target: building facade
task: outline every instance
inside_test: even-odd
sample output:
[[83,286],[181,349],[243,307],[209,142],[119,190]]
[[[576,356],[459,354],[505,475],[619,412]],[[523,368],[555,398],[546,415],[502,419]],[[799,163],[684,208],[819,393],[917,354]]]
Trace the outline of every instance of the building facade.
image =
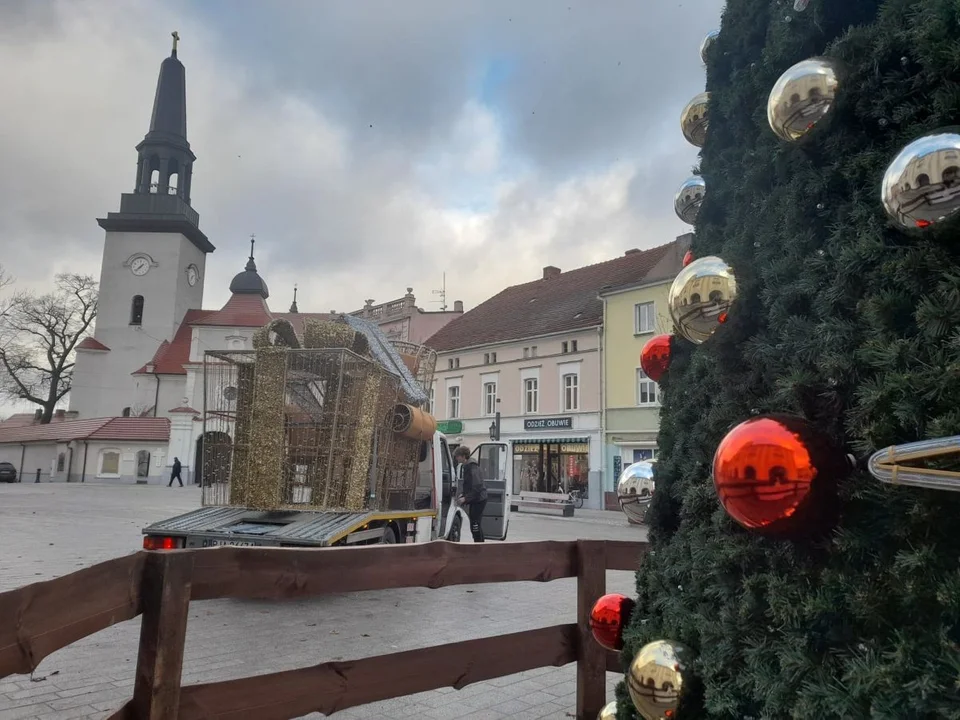
[[579,489],[585,497],[585,507],[603,508],[604,436],[601,390],[604,346],[602,289],[641,281],[647,277],[668,277],[682,257],[673,243],[648,250],[630,250],[620,258],[565,272],[553,266],[544,267],[541,279],[508,288],[444,327],[426,342],[440,354],[432,392],[432,407],[442,429],[457,442],[472,446],[489,438],[496,415],[500,412],[500,437],[512,445],[513,494],[525,491],[553,492]]
[[417,306],[413,288],[407,288],[406,295],[399,299],[375,305],[373,299],[367,299],[365,307],[350,314],[376,323],[389,339],[420,344],[424,344],[426,340],[442,329],[447,323],[463,314],[463,301],[454,301],[454,311],[427,311]]
[[604,350],[603,356],[604,502],[607,509],[617,509],[616,483],[622,469],[634,462],[656,458],[660,410],[660,387],[645,374],[640,364],[641,350],[648,340],[658,334],[672,332],[673,325],[668,308],[668,296],[672,281],[681,268],[683,255],[689,249],[692,233],[676,238],[671,264],[665,263],[661,268],[666,274],[652,274],[640,281],[604,288],[600,294],[603,304]]

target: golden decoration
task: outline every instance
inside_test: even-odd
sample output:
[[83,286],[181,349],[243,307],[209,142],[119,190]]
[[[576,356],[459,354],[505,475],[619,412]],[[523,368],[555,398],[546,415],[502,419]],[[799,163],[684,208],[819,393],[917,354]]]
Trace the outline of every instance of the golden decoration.
[[693,715],[684,714],[692,710],[689,706],[693,700],[695,678],[692,671],[692,664],[695,656],[692,650],[681,643],[667,640],[660,640],[648,644],[641,649],[631,664],[626,678],[628,691],[637,711],[644,720],[685,720]]
[[767,104],[767,116],[770,127],[778,137],[789,142],[797,141],[807,135],[828,116],[835,104],[840,81],[840,67],[837,61],[829,58],[815,57],[797,63],[782,74],[771,90]]
[[612,701],[603,707],[597,717],[597,720],[616,720],[617,710],[617,705],[616,701]]
[[710,93],[702,92],[697,95],[686,105],[681,114],[680,125],[684,138],[694,146],[702,148],[705,142],[708,125],[708,116]]
[[917,139],[905,146],[892,161],[886,170],[883,178],[881,200],[887,215],[902,229],[918,231],[956,219],[960,210],[960,193],[957,188],[960,171],[960,130],[953,128],[938,130]]
[[668,307],[678,334],[696,344],[701,344],[711,336],[719,326],[727,321],[730,308],[738,294],[736,279],[732,269],[720,257],[708,256],[694,261],[681,270],[673,282],[668,295]]

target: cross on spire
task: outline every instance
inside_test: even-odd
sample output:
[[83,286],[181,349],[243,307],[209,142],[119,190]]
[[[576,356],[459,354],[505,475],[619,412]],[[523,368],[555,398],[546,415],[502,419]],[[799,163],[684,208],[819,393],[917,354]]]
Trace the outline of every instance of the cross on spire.
[[178,44],[180,40],[179,32],[175,30],[171,34],[173,39],[172,50],[172,55],[175,57],[177,53]]
[[250,255],[249,259],[251,260],[255,259],[254,258],[255,234],[253,232],[250,236],[250,245],[251,243]]

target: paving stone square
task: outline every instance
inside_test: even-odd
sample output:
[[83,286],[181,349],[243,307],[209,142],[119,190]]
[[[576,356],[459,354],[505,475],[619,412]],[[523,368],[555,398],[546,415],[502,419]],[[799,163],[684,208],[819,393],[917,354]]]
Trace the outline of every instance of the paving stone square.
[[[336,660],[347,660],[576,621],[576,590],[574,578],[545,583],[504,583],[429,590],[425,588],[346,594],[282,603],[218,600],[191,603],[183,672],[183,684],[227,680]],[[51,578],[141,549],[142,526],[200,506],[196,487],[130,486],[83,484],[0,484],[0,592]],[[140,621],[136,619],[102,631],[46,658],[32,676],[0,678],[0,720],[104,718],[132,695]],[[338,720],[378,720],[382,718],[473,719],[574,717],[576,688],[575,663],[561,668],[543,668],[457,689],[446,688],[341,711],[329,716]],[[512,514],[508,541],[592,539],[645,540],[645,529],[629,525],[620,513],[578,510],[574,519]],[[632,572],[607,572],[607,590],[634,594]],[[608,700],[620,677],[608,672]]]

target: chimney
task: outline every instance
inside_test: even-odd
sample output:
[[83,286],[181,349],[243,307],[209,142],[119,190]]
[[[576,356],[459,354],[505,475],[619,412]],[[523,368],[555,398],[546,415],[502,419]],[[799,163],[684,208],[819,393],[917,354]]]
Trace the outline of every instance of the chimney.
[[463,313],[463,301],[457,300],[455,301],[454,302],[454,312],[459,313]]
[[42,417],[43,412],[42,409],[36,409],[34,415],[34,422],[39,421]]
[[553,266],[547,266],[543,268],[543,279],[548,279],[555,278],[560,276],[561,272],[560,268]]
[[67,411],[65,415],[65,419],[68,419],[73,420],[78,418],[79,416],[79,411],[71,410],[72,411]]
[[63,419],[65,416],[66,410],[64,409],[59,409],[55,410],[55,418],[59,419]]
[[635,248],[625,251],[625,256],[627,256],[641,252],[639,248]]

